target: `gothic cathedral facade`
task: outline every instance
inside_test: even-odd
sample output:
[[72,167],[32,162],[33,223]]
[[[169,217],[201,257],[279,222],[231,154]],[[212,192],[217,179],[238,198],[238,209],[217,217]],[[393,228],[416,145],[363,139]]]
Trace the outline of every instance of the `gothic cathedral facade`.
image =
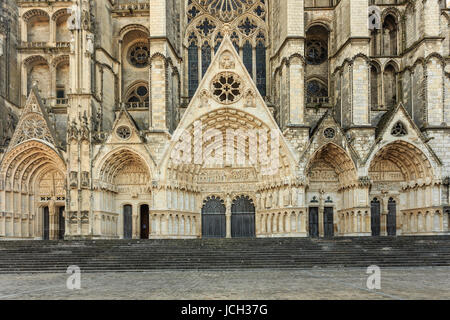
[[449,235],[450,115],[450,0],[59,0],[1,0],[0,5],[0,239],[192,239],[197,238]]

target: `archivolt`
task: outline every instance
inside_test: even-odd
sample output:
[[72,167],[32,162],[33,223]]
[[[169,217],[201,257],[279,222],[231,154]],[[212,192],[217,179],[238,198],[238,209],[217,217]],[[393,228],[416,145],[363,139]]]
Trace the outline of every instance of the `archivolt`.
[[413,181],[419,179],[432,179],[433,175],[433,170],[430,162],[421,150],[409,143],[402,141],[396,141],[386,146],[379,150],[370,163],[371,162],[369,172],[377,162],[381,160],[388,160],[396,164],[402,172],[406,181]]
[[[32,188],[36,179],[43,172],[54,170],[63,176],[65,176],[65,163],[54,149],[47,145],[39,141],[31,140],[17,146],[8,152],[3,159],[0,171],[0,180],[4,180],[4,187],[6,190],[10,190],[26,192],[32,192]],[[0,188],[2,185],[0,182]]]
[[130,150],[126,149],[120,149],[109,156],[103,164],[101,168],[100,175],[100,181],[106,182],[110,184],[114,184],[115,177],[126,167],[131,165],[135,165],[144,170],[146,175],[147,175],[146,179],[150,182],[150,171],[147,165],[140,155]]
[[[203,139],[206,132],[211,129],[221,133],[223,152],[223,164],[227,164],[227,139],[233,135],[235,136],[233,147],[235,157],[239,155],[245,157],[246,163],[255,168],[257,173],[261,175],[260,179],[265,181],[264,168],[265,163],[261,163],[255,155],[249,152],[255,148],[254,139],[248,139],[248,135],[257,130],[262,130],[267,132],[267,156],[272,160],[271,153],[272,144],[270,128],[263,122],[251,115],[244,112],[229,108],[211,112],[203,116],[197,120],[201,125],[201,136],[198,138],[195,132],[196,127],[194,122],[185,131],[191,137],[191,144],[190,148],[191,152],[190,160],[186,161],[175,161],[174,157],[169,153],[167,172],[168,178],[172,180],[180,180],[184,182],[192,182],[194,177],[204,167],[205,163],[199,164],[193,161],[197,159],[194,153],[197,149],[193,143],[198,143],[198,139]],[[279,162],[277,173],[273,175],[266,176],[267,179],[271,180],[283,179],[292,176],[292,167],[291,158],[288,156],[289,152],[284,144],[280,132],[278,156]],[[214,138],[207,142],[203,142],[202,155],[203,160],[208,148],[220,147]],[[176,140],[169,151],[175,150],[175,145],[179,145],[184,141],[182,135],[179,140]],[[263,150],[258,142],[258,153]],[[233,164],[239,163],[235,158]]]
[[340,184],[343,187],[354,185],[357,183],[357,174],[356,167],[353,161],[349,155],[340,147],[332,143],[329,143],[318,150],[311,159],[305,171],[305,177],[314,163],[314,162],[321,159],[330,164],[334,168],[336,173],[339,177]]

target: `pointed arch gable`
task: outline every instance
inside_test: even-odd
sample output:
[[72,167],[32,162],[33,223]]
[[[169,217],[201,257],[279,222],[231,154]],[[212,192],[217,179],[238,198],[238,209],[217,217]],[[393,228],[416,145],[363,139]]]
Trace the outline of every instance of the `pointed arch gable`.
[[[331,113],[327,112],[312,131],[310,140],[303,153],[299,162],[300,166],[305,173],[311,159],[323,148],[330,144],[334,145],[342,150],[349,158],[356,169],[358,162],[360,159],[358,155],[349,142],[341,127],[333,117]],[[334,136],[325,137],[325,131],[330,129],[334,131]]]
[[[172,139],[170,146],[166,149],[161,166],[163,176],[168,177],[167,169],[171,167],[170,160],[172,152],[176,147],[182,134],[185,132],[191,133],[193,125],[198,120],[208,122],[208,127],[212,128],[219,124],[221,121],[214,122],[214,117],[220,119],[224,116],[220,113],[225,113],[232,121],[220,128],[222,131],[228,127],[233,128],[247,128],[247,124],[254,123],[254,128],[263,128],[277,132],[280,139],[280,145],[283,151],[281,155],[284,162],[289,164],[289,172],[293,172],[296,164],[295,156],[289,148],[286,141],[265,102],[251,77],[237,53],[230,39],[229,35],[225,35],[223,42],[214,57],[208,70],[202,79],[195,94],[182,118],[174,135],[177,139]],[[234,75],[245,85],[236,101],[230,102],[221,102],[218,97],[214,96],[212,86],[214,82],[220,74],[227,74]],[[188,167],[180,165],[179,167],[189,171]],[[236,123],[231,126],[231,122]]]
[[[392,130],[396,123],[401,122],[405,127],[407,134],[401,137],[396,137],[394,141],[409,144],[421,151],[427,160],[432,166],[434,168],[432,177],[439,175],[442,166],[442,162],[433,150],[427,143],[426,139],[420,130],[414,122],[401,102],[395,108],[385,115],[385,118],[380,121],[376,135],[378,143],[374,144],[363,163],[367,166],[372,160],[375,154],[381,150],[382,148],[393,141]],[[366,168],[366,174],[368,169]]]

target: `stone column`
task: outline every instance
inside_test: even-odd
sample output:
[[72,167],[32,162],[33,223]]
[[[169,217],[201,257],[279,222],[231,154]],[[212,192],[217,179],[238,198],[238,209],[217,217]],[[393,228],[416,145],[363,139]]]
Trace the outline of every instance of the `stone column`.
[[383,200],[381,208],[380,218],[380,222],[381,226],[380,227],[380,234],[384,236],[387,236],[387,224],[388,206],[388,202],[389,198],[386,191],[382,191],[383,195]]
[[324,190],[322,190],[320,191],[319,202],[319,213],[318,211],[319,217],[319,236],[324,236],[324,225],[323,227],[324,221]]
[[139,217],[138,206],[136,205],[133,206],[132,221],[132,235],[133,239],[138,239],[140,238],[139,229]]
[[227,195],[226,204],[226,238],[231,238],[231,198],[229,194]]
[[51,200],[48,205],[49,209],[49,239],[52,240],[57,239],[57,225],[56,206],[54,201],[52,200]]
[[49,41],[53,46],[56,42],[56,21],[54,19],[50,18],[49,21],[49,26],[50,32]]
[[64,237],[68,235],[69,235],[70,231],[69,233],[69,223],[67,214],[65,210],[64,209],[63,216],[65,220],[65,230]]

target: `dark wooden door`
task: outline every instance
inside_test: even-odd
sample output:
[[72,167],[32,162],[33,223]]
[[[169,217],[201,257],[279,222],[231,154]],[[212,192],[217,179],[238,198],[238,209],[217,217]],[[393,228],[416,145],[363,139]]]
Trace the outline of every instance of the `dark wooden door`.
[[310,237],[319,237],[319,218],[318,214],[319,208],[317,207],[310,207],[309,210],[309,233]]
[[333,207],[325,207],[324,210],[324,236],[327,237],[334,237],[334,212]]
[[125,205],[123,208],[123,217],[124,235],[124,239],[132,239],[132,206],[130,205]]
[[43,210],[43,240],[49,240],[49,207],[44,207]]
[[392,198],[390,198],[388,203],[388,207],[387,226],[387,232],[388,236],[396,236],[396,201]]
[[231,233],[233,238],[253,238],[256,236],[255,227],[255,207],[252,200],[247,196],[242,196],[235,199],[232,204],[231,209],[232,216],[231,223]]
[[64,239],[65,231],[65,222],[64,213],[65,207],[60,207],[59,210],[58,224],[59,224],[58,234],[58,238],[62,240]]
[[381,232],[381,218],[380,220],[381,208],[380,202],[376,197],[371,203],[371,224],[372,236],[380,236]]
[[141,230],[140,235],[141,239],[148,239],[149,237],[149,206],[147,205],[142,205],[140,209],[141,213],[140,211]]
[[204,202],[202,209],[202,236],[205,238],[226,238],[226,219],[225,215],[226,211],[226,208],[222,199],[213,196],[207,198]]

